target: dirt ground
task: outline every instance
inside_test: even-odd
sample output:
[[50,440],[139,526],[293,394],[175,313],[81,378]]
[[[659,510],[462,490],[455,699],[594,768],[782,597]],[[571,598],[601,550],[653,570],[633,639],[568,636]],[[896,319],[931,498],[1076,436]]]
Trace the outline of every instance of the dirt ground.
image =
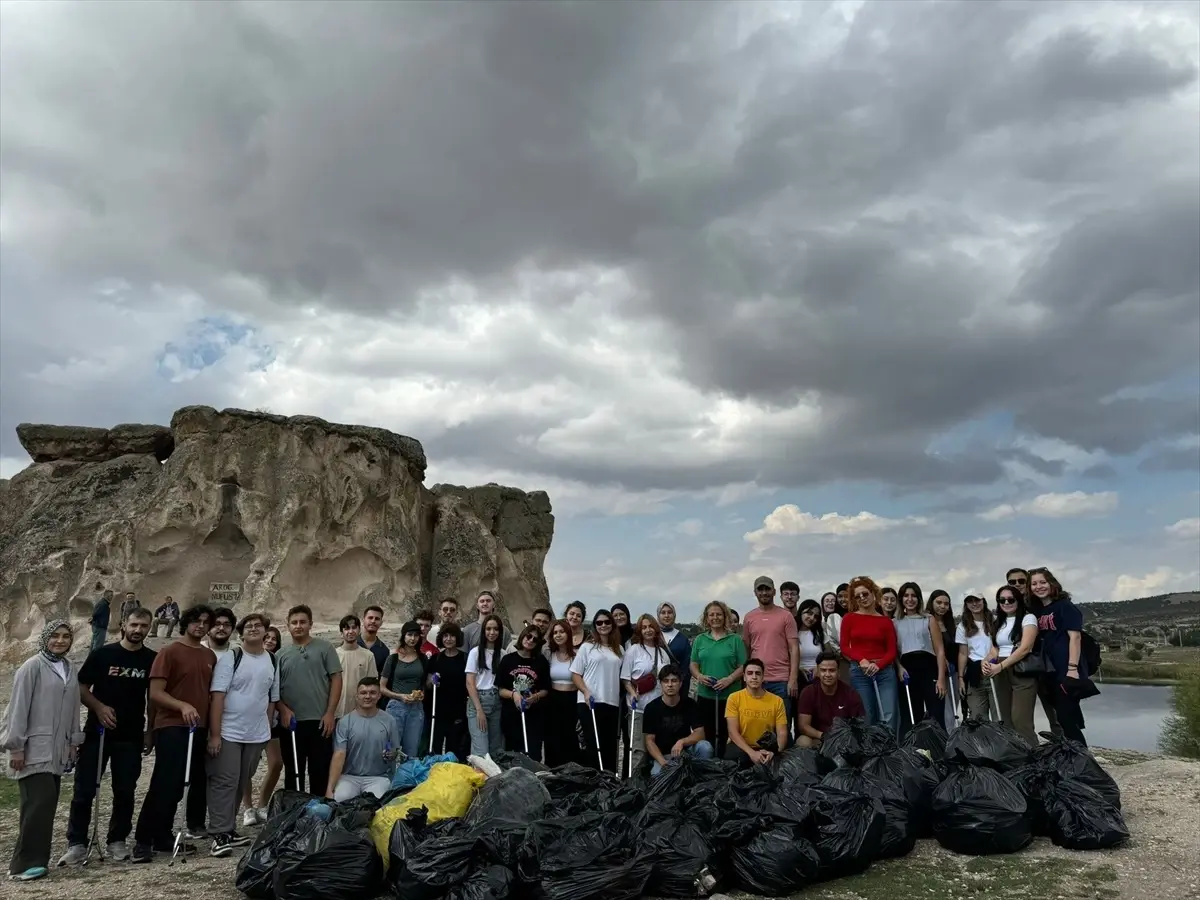
[[[1200,895],[1200,762],[1097,749],[1097,754],[1121,787],[1125,817],[1133,839],[1126,846],[1114,851],[1087,853],[1064,851],[1042,838],[1018,855],[977,859],[953,855],[932,841],[921,841],[910,856],[874,865],[866,874],[818,886],[802,896],[816,900],[894,900],[898,897],[926,900],[961,900],[973,897],[1012,900],[1168,900]],[[32,900],[110,900],[160,896],[168,889],[173,897],[219,900],[240,897],[233,884],[238,853],[224,860],[207,857],[208,842],[200,842],[199,855],[168,869],[165,857],[145,866],[126,863],[93,863],[88,868],[52,869],[49,878],[23,885],[0,880],[0,897],[20,897]],[[18,827],[16,783],[0,778],[0,853],[7,867]],[[53,859],[65,851],[65,826],[72,785],[70,775],[64,781]],[[0,675],[0,701],[7,702],[11,679],[11,669]],[[153,765],[153,755],[146,762],[140,782],[139,805]],[[106,796],[103,816],[110,807]]]

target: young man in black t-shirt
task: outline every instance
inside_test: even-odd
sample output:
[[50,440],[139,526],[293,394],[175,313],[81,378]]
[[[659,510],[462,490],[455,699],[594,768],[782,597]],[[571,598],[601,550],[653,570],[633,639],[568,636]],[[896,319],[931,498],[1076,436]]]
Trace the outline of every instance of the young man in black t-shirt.
[[148,750],[148,694],[150,670],[157,653],[143,645],[153,618],[151,612],[141,607],[131,610],[122,624],[122,639],[91,652],[79,673],[80,697],[88,710],[85,733],[75,772],[75,783],[67,827],[68,848],[58,865],[77,865],[86,859],[99,764],[99,726],[104,725],[104,756],[109,768],[113,799],[106,840],[108,856],[115,861],[129,859],[127,840],[132,828],[135,789],[140,776],[143,756]]
[[650,776],[656,776],[666,765],[685,754],[701,759],[712,759],[714,752],[712,745],[704,739],[704,727],[697,703],[692,698],[681,695],[682,677],[680,669],[672,664],[663,667],[659,673],[660,696],[648,704],[643,715],[642,728],[646,751],[654,760]]

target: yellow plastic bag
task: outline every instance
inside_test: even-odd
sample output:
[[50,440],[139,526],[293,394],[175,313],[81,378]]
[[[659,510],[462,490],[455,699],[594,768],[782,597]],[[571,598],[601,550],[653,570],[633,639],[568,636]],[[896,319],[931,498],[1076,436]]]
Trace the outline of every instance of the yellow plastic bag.
[[389,850],[390,836],[395,823],[405,818],[410,810],[426,807],[428,811],[428,822],[434,822],[450,818],[460,818],[465,815],[476,793],[485,781],[485,776],[470,766],[449,762],[434,764],[427,779],[410,792],[377,811],[372,820],[370,828],[372,837],[386,868],[389,863]]

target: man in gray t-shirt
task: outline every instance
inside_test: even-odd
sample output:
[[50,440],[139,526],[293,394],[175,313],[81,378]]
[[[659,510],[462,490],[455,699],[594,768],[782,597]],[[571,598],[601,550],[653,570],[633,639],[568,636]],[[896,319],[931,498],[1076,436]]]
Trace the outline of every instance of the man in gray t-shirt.
[[[303,791],[301,780],[306,768],[309,776],[308,792],[323,797],[329,784],[329,772],[336,711],[343,691],[341,665],[333,646],[327,641],[311,636],[312,616],[308,607],[301,605],[290,609],[287,624],[293,643],[285,646],[277,654],[280,686],[279,723],[282,728],[291,730],[290,738],[285,738],[283,751],[286,787]],[[295,771],[294,756],[299,759],[299,772]]]
[[379,710],[377,704],[380,694],[378,678],[365,677],[357,685],[355,710],[338,720],[334,740],[334,751],[330,769],[328,798],[341,802],[367,792],[381,798],[391,787],[391,772],[401,743],[397,719]]
[[[468,624],[463,627],[463,652],[467,653],[479,645],[483,621],[495,612],[495,599],[489,591],[482,591],[476,601],[477,615],[477,620]],[[508,647],[513,637],[506,626],[502,628],[501,647]]]

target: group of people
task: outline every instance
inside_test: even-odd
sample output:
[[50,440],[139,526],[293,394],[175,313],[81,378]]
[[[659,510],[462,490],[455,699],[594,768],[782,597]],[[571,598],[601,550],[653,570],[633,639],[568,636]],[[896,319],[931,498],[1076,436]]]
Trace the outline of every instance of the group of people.
[[[1002,719],[1034,745],[1033,704],[1040,697],[1054,730],[1083,743],[1082,699],[1090,676],[1081,652],[1082,615],[1048,569],[1012,569],[990,608],[984,597],[968,596],[957,621],[945,590],[924,596],[915,582],[893,591],[862,575],[817,599],[801,601],[794,581],[780,584],[763,575],[752,584],[756,606],[743,618],[718,600],[703,607],[703,631],[692,641],[678,628],[672,603],[634,619],[624,603],[596,611],[587,629],[585,605],[569,602],[560,620],[547,608],[536,609],[514,638],[496,610],[496,596],[485,590],[476,597],[473,621],[461,625],[453,597],[403,625],[398,645],[390,649],[379,637],[385,611],[375,606],[340,620],[338,645],[313,636],[310,607],[296,605],[287,612],[288,644],[264,615],[196,605],[177,614],[180,636],[156,653],[143,643],[164,616],[135,605],[124,610],[119,641],[95,646],[78,672],[68,658],[74,633],[66,620],[47,623],[38,653],[18,668],[0,739],[20,788],[20,826],[9,875],[29,881],[47,874],[61,776],[75,766],[75,786],[61,866],[83,863],[97,839],[91,813],[102,768],[110,770],[113,800],[103,849],[111,859],[148,863],[156,853],[190,852],[200,835],[211,837],[211,855],[223,856],[251,840],[235,829],[240,804],[243,826],[259,825],[282,772],[288,787],[341,801],[365,792],[386,794],[397,759],[440,753],[484,758],[503,749],[526,753],[552,767],[573,761],[628,776],[644,767],[652,777],[683,754],[762,764],[790,745],[817,746],[837,718],[860,716],[898,731],[928,716],[944,721],[949,697],[952,713]],[[150,783],[134,828],[135,791],[145,753],[157,755]],[[256,795],[251,782],[265,754],[268,769]],[[78,730],[80,702],[87,708],[86,725]],[[180,803],[184,804],[184,827],[175,827]]]

